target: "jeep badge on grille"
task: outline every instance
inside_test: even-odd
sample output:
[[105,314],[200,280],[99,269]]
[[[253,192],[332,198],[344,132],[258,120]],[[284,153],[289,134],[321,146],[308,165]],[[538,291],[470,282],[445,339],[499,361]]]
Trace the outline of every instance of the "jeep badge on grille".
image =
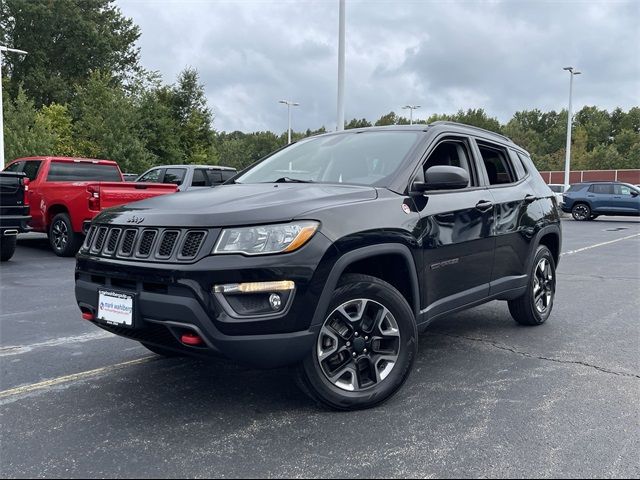
[[144,221],[144,217],[139,217],[134,215],[125,222],[128,223],[132,223],[139,224],[143,222]]

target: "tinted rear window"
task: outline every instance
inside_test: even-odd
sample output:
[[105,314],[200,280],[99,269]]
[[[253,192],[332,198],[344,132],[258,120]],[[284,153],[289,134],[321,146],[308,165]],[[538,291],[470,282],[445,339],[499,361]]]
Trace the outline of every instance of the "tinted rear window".
[[612,184],[594,184],[589,188],[589,192],[595,193],[598,194],[612,194],[614,193],[614,189]]
[[113,181],[118,182],[122,181],[118,168],[114,165],[105,165],[81,162],[52,162],[49,171],[47,181]]

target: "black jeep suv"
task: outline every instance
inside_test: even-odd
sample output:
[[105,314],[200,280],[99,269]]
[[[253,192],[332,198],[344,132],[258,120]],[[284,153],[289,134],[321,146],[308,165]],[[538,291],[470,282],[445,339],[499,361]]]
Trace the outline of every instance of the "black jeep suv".
[[367,128],[310,137],[273,153],[216,189],[159,197],[105,211],[95,219],[77,258],[76,295],[83,317],[106,330],[141,342],[147,349],[162,355],[222,356],[262,368],[294,365],[301,385],[312,397],[336,409],[370,408],[391,396],[405,382],[417,354],[417,333],[435,319],[492,300],[506,300],[514,320],[527,326],[545,323],[552,310],[561,241],[561,231],[555,196],[542,180],[526,152],[505,137],[481,129],[442,121],[426,126]]

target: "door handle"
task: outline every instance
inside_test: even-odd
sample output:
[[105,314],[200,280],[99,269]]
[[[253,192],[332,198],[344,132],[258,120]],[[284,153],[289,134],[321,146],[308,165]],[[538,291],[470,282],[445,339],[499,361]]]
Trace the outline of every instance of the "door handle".
[[477,210],[484,211],[482,212],[487,211],[493,207],[493,202],[484,200],[480,200],[476,205],[475,207]]
[[524,198],[524,200],[525,204],[529,204],[537,200],[537,197],[533,196],[535,195],[527,194]]

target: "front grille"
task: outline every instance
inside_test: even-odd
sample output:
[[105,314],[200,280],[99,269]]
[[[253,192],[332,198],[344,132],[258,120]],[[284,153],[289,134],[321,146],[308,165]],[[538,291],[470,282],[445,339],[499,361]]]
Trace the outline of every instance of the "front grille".
[[160,257],[170,257],[173,252],[174,247],[177,239],[180,233],[176,231],[166,231],[163,235],[158,251],[157,255]]
[[95,236],[95,240],[91,249],[91,251],[95,252],[99,252],[102,250],[106,236],[108,230],[107,227],[100,227],[97,232]]
[[205,236],[205,232],[201,231],[196,231],[194,232],[189,232],[187,235],[180,253],[181,257],[186,258],[192,258],[196,256],[200,248],[202,242]]
[[119,237],[120,239],[121,230],[115,228],[110,230],[107,242],[107,245],[104,252],[106,254],[113,254],[116,250],[118,243]]
[[150,255],[152,246],[158,232],[154,230],[144,230],[137,251],[137,255],[144,257],[148,257]]
[[119,254],[123,256],[130,256],[133,251],[134,243],[137,233],[137,229],[129,229],[125,231],[122,242],[120,248]]
[[86,235],[83,245],[83,249],[88,249],[90,245],[94,235],[97,228],[96,226],[91,226],[89,230]]
[[[208,243],[208,230],[180,228],[160,228],[124,227],[116,226],[112,227],[98,225],[90,227],[85,244],[92,255],[126,259],[132,257],[142,261],[181,262],[194,261],[204,254],[205,242],[210,250],[212,246]],[[211,240],[215,240],[215,234]]]

